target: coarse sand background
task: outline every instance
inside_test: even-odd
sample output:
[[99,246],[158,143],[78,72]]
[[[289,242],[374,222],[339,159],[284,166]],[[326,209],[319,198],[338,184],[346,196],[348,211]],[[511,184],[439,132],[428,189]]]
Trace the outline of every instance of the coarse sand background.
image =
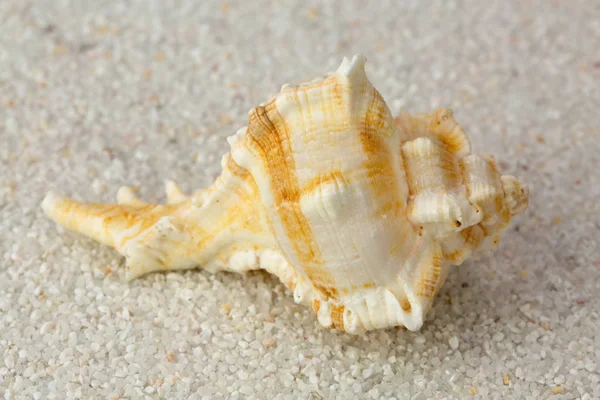
[[[600,399],[600,55],[600,1],[379,1],[367,6],[358,1],[276,1],[220,2],[196,1],[1,0],[0,11],[0,394],[8,399],[208,398],[259,399],[457,399]],[[531,205],[507,232],[500,246],[481,259],[453,268],[421,332],[390,329],[354,336],[319,327],[312,311],[294,303],[291,295],[276,279],[263,273],[211,275],[200,270],[151,275],[127,284],[122,259],[115,251],[55,226],[41,211],[40,202],[50,188],[80,200],[112,202],[120,185],[137,185],[146,201],[164,201],[162,180],[174,179],[187,191],[207,186],[220,172],[220,157],[228,148],[225,138],[245,124],[248,110],[274,95],[283,83],[295,82],[336,69],[342,57],[365,53],[369,77],[394,111],[427,112],[448,105],[470,135],[476,153],[494,153],[503,170],[531,184]]]

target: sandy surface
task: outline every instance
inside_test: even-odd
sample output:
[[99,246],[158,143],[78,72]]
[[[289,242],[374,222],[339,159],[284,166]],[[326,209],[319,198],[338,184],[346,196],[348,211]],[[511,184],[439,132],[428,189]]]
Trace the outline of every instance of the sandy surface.
[[[217,398],[318,399],[538,398],[600,399],[600,202],[600,124],[600,6],[592,1],[405,2],[381,2],[369,8],[348,2],[255,1],[244,5],[193,1],[35,1],[3,0],[0,7],[0,392],[6,398]],[[140,185],[140,194],[149,201],[163,201],[162,180],[175,179],[188,191],[206,186],[218,175],[220,155],[228,149],[225,138],[245,123],[247,110],[274,95],[283,83],[294,82],[335,69],[342,58],[359,52],[368,56],[367,73],[394,111],[426,112],[448,105],[471,136],[475,151],[494,153],[506,173],[516,175],[531,185],[531,208],[515,222],[498,248],[480,260],[453,269],[421,332],[412,333],[400,328],[377,331],[357,337],[321,328],[310,310],[295,304],[287,289],[267,274],[210,274],[200,271],[152,275],[130,283],[125,282],[123,260],[114,251],[60,228],[46,218],[38,205],[49,188],[86,201],[112,201],[121,184]]]

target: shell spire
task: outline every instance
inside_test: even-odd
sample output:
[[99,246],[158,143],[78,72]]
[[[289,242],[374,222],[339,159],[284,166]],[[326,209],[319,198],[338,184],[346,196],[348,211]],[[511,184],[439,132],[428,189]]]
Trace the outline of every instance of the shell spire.
[[212,272],[223,270],[241,272],[261,268],[276,275],[291,290],[295,301],[312,307],[320,324],[352,333],[399,325],[415,331],[420,328],[452,265],[460,264],[476,252],[496,244],[513,217],[526,210],[529,192],[515,177],[502,175],[492,156],[472,154],[469,139],[448,108],[414,116],[402,111],[395,119],[381,96],[366,77],[364,56],[345,57],[335,73],[294,86],[284,85],[279,94],[248,112],[248,125],[227,139],[232,150],[222,157],[223,172],[211,186],[187,197],[174,182],[166,181],[167,204],[149,204],[137,197],[132,187],[118,190],[118,204],[79,203],[50,192],[42,204],[47,214],[59,224],[113,247],[127,259],[127,277],[131,279],[150,272],[200,267]]

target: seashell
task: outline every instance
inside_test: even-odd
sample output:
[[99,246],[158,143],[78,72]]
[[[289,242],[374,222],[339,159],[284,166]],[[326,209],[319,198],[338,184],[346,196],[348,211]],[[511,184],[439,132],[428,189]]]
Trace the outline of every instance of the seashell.
[[492,156],[472,155],[468,138],[448,108],[429,114],[412,115],[403,112],[394,119],[383,99],[369,81],[364,70],[365,58],[359,55],[350,60],[345,58],[336,72],[320,80],[296,86],[284,86],[277,96],[249,112],[248,125],[228,139],[232,151],[222,157],[223,171],[211,187],[186,196],[174,182],[166,182],[167,204],[147,204],[126,187],[118,191],[118,204],[79,203],[50,192],[43,201],[43,209],[55,222],[110,246],[126,257],[128,280],[151,272],[201,267],[211,272],[226,270],[240,273],[261,268],[277,276],[293,293],[294,301],[312,306],[320,324],[352,333],[400,325],[412,330],[419,329],[445,279],[450,265],[462,264],[470,255],[496,244],[514,216],[523,212],[528,205],[528,189],[511,176],[502,176]]

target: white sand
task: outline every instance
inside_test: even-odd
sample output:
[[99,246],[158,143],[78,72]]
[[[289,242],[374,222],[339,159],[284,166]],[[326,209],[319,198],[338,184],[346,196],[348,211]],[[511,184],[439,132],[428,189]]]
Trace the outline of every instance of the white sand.
[[[600,8],[595,1],[440,1],[399,6],[393,0],[366,8],[346,1],[323,6],[316,2],[260,1],[226,5],[197,1],[2,0],[0,8],[0,392],[6,399],[129,398],[402,399],[462,398],[499,399],[600,399],[600,182]],[[188,191],[208,185],[219,172],[219,158],[227,148],[225,138],[245,123],[247,110],[272,96],[284,82],[300,80],[335,69],[342,58],[361,51],[368,57],[368,73],[395,113],[401,106],[417,113],[448,105],[470,134],[476,152],[494,152],[505,171],[531,183],[531,209],[517,220],[495,252],[453,270],[422,330],[414,334],[403,329],[380,330],[357,337],[319,327],[312,311],[296,304],[278,280],[261,273],[245,277],[196,271],[153,275],[127,284],[122,259],[114,252],[80,236],[61,230],[44,216],[39,203],[49,189],[83,200],[112,202],[121,184],[139,185],[146,200],[163,201],[162,180],[175,179]]]

